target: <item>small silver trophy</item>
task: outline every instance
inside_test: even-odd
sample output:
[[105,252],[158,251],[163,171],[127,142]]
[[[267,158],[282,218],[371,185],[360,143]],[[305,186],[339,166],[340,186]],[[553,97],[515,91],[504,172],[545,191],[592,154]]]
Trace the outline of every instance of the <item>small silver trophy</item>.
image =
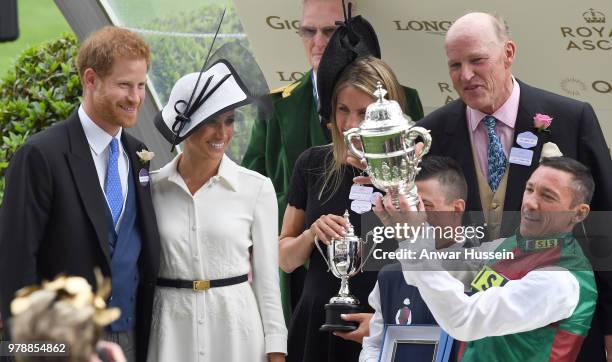
[[[350,152],[354,155],[367,163],[367,171],[374,186],[391,194],[394,206],[399,209],[399,195],[405,195],[411,208],[415,211],[418,204],[418,197],[415,182],[415,178],[420,169],[418,165],[423,156],[428,153],[432,141],[429,131],[424,128],[414,126],[414,122],[402,112],[400,105],[395,101],[385,99],[386,92],[379,81],[377,88],[373,94],[378,99],[367,107],[365,119],[358,128],[354,128],[344,132],[346,142]],[[423,141],[424,147],[418,156],[415,150],[415,140],[420,136]],[[353,143],[353,139],[359,139],[363,147],[363,151],[357,149]]]
[[348,225],[345,236],[331,240],[331,244],[327,248],[327,259],[318,241],[315,244],[333,275],[341,280],[341,285],[338,294],[331,298],[328,304],[325,305],[326,322],[320,329],[322,331],[351,331],[357,329],[356,323],[345,321],[341,318],[341,314],[357,313],[360,309],[359,300],[349,292],[349,279],[362,270],[365,263],[372,254],[375,248],[372,247],[367,257],[363,260],[362,255],[365,244],[363,240],[354,234],[354,229],[349,220],[349,213],[347,209],[343,215]]

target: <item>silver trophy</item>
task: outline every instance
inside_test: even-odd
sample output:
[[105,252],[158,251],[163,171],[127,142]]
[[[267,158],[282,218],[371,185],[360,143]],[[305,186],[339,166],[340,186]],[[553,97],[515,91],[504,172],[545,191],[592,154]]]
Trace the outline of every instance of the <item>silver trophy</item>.
[[[399,209],[399,195],[405,195],[411,208],[415,211],[418,204],[418,197],[415,182],[415,178],[420,169],[418,165],[423,156],[428,153],[432,141],[429,131],[424,128],[414,126],[414,122],[402,112],[400,105],[395,101],[385,99],[386,92],[379,81],[373,95],[378,99],[367,107],[365,119],[358,127],[344,132],[345,140],[350,152],[355,156],[367,163],[367,171],[374,186],[391,194],[394,206]],[[418,156],[415,150],[415,140],[420,136],[425,146]],[[356,148],[353,142],[355,138],[359,140],[363,148],[363,151]]]
[[351,294],[349,288],[349,279],[362,270],[365,263],[375,250],[374,245],[365,259],[362,258],[364,247],[367,241],[367,236],[365,242],[360,238],[354,234],[354,228],[350,223],[348,210],[345,210],[344,217],[348,226],[345,236],[331,240],[331,244],[327,248],[327,258],[318,241],[315,244],[333,275],[341,280],[341,285],[338,294],[331,298],[328,304],[325,305],[326,322],[320,329],[322,331],[351,331],[357,328],[356,323],[344,321],[341,317],[341,314],[347,314],[359,312],[360,308],[359,301],[356,297]]

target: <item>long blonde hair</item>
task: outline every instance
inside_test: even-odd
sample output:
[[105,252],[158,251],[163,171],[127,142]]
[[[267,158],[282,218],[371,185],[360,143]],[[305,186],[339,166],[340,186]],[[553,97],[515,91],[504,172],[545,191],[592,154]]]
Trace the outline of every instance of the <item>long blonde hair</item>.
[[351,86],[373,96],[372,97],[372,103],[375,100],[373,94],[376,89],[377,83],[380,81],[387,93],[387,99],[394,100],[399,103],[404,113],[406,113],[407,105],[405,94],[395,75],[391,69],[386,63],[379,59],[371,56],[367,56],[356,60],[342,72],[334,88],[332,95],[332,110],[330,118],[332,141],[332,151],[325,160],[325,177],[323,185],[319,194],[319,199],[323,199],[323,194],[327,192],[326,202],[337,191],[341,184],[348,150],[344,140],[344,136],[338,128],[336,121],[336,111],[339,92],[349,86]]

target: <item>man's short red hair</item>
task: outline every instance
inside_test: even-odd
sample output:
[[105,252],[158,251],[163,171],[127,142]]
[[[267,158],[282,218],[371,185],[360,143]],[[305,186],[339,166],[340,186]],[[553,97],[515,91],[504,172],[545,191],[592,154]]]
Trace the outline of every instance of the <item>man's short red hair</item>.
[[76,61],[76,67],[82,79],[85,70],[89,68],[93,69],[99,76],[104,77],[109,74],[116,59],[121,58],[138,60],[142,59],[146,61],[147,65],[147,70],[150,66],[150,48],[141,36],[129,30],[112,26],[105,26],[89,35],[83,42],[79,50]]

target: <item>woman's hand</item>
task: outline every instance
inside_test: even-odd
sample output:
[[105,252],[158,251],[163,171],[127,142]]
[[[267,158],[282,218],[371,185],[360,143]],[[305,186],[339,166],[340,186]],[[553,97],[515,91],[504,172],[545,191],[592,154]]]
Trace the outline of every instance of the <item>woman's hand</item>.
[[341,332],[337,331],[333,333],[333,334],[342,338],[348,340],[354,341],[358,343],[362,343],[364,337],[369,336],[369,325],[373,315],[372,313],[353,313],[351,314],[342,314],[341,318],[346,321],[352,321],[358,323],[358,327],[356,330],[349,332]]
[[315,240],[319,239],[328,246],[332,238],[337,238],[345,233],[346,222],[342,216],[334,215],[331,214],[322,216],[313,223],[309,229],[304,230],[305,220],[305,212],[290,205],[287,206],[279,239],[279,263],[284,272],[290,273],[305,262],[310,256],[315,246]]
[[315,241],[317,238],[321,241],[326,245],[330,245],[332,239],[337,239],[345,235],[347,226],[344,217],[338,215],[328,214],[320,217],[312,224],[309,230],[316,235]]
[[281,353],[276,353],[269,353],[267,354],[268,360],[268,362],[284,362],[285,360],[285,354]]

